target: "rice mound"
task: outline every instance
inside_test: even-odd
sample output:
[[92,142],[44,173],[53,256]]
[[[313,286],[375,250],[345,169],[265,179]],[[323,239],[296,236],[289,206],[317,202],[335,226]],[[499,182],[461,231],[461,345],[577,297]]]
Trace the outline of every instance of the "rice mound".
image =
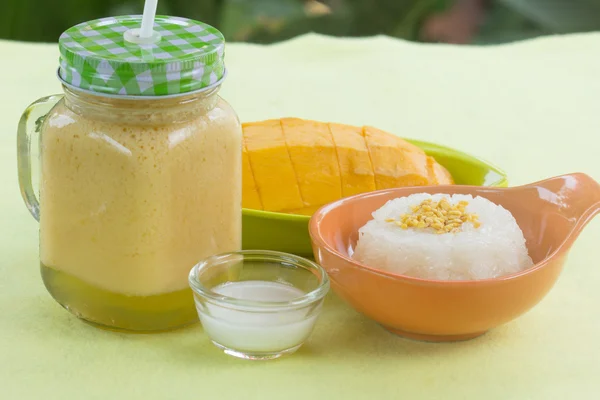
[[[531,267],[533,263],[528,254],[523,234],[512,214],[504,208],[480,196],[437,194],[433,195],[422,193],[391,200],[372,214],[373,218],[359,230],[359,239],[352,257],[363,264],[398,274],[419,278],[445,280],[472,280],[492,278],[515,273]],[[471,222],[465,222],[458,233],[436,234],[429,229],[425,230],[411,228],[403,229],[385,219],[397,218],[402,214],[411,214],[411,206],[418,205],[426,199],[438,202],[444,197],[453,205],[461,201],[468,201],[465,212],[478,214],[481,227],[475,228]]]

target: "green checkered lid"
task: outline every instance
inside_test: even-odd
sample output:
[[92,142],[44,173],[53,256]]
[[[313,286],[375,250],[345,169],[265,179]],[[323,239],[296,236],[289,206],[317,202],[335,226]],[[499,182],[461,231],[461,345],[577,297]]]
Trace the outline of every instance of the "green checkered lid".
[[209,87],[220,81],[225,74],[224,59],[224,36],[212,26],[196,21],[178,17],[156,16],[153,29],[155,35],[149,40],[136,39],[136,32],[141,24],[141,15],[103,18],[79,24],[65,31],[59,38],[60,60],[59,77],[68,84],[78,88],[104,94],[138,96],[161,96],[185,93]]

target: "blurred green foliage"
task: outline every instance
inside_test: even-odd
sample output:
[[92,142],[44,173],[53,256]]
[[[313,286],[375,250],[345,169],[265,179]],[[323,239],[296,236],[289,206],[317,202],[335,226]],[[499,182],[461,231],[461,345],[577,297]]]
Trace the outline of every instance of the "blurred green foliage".
[[[229,41],[246,41],[260,43],[269,43],[287,39],[306,32],[315,32],[337,36],[365,36],[377,34],[385,34],[412,40],[420,40],[420,28],[428,17],[448,9],[456,0],[322,0],[318,3],[306,0],[160,0],[158,14],[183,16],[204,21],[219,28]],[[479,0],[486,4],[484,23],[474,39],[475,43],[499,43],[551,33],[586,31],[600,29],[600,0]],[[0,38],[30,41],[55,42],[62,31],[79,22],[112,15],[139,14],[143,8],[144,0],[0,0]]]
[[485,22],[482,27],[474,42],[478,44],[484,44],[503,43],[550,34],[585,32],[600,30],[600,0],[494,0],[489,2],[489,7]]
[[[204,21],[222,30],[228,40],[267,43],[283,40],[307,32],[316,32],[338,36],[362,36],[382,33],[412,39],[417,38],[418,26],[426,16],[445,7],[451,0],[338,0],[324,1],[329,13],[311,13],[304,0],[160,0],[157,12],[161,14],[182,16]],[[19,40],[53,42],[65,29],[79,22],[112,15],[139,14],[143,9],[144,0],[1,0],[3,11],[0,15],[0,37]]]

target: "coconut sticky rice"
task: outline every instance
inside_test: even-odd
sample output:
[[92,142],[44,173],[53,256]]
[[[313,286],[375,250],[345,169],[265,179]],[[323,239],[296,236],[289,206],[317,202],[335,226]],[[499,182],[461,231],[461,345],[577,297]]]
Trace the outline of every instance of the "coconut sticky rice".
[[373,218],[359,230],[359,239],[352,258],[366,265],[402,275],[421,278],[443,280],[472,280],[492,278],[516,273],[532,266],[533,262],[529,256],[523,234],[512,214],[504,208],[484,198],[467,195],[426,194],[422,193],[391,200],[372,214]]

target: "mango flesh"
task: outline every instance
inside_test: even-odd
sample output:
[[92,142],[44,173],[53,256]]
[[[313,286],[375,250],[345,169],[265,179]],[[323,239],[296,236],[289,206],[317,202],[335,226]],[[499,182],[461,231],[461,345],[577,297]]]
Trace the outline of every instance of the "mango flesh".
[[335,146],[328,125],[324,123],[293,118],[283,118],[281,122],[283,132],[294,170],[304,205],[304,208],[310,208],[317,207],[342,197],[340,172],[337,159]]
[[453,179],[449,172],[442,166],[438,163],[436,161],[433,157],[428,156],[427,160],[429,181],[433,184],[441,185],[448,184],[453,184]]
[[[262,204],[263,210],[276,211],[282,211],[288,209],[300,209],[304,207],[293,166],[279,120],[271,120],[253,123],[246,123],[242,125],[245,147],[248,153],[249,163],[242,172],[243,177],[250,174],[254,177],[256,189]],[[243,192],[243,208],[252,208],[247,205],[252,203],[251,198],[246,200],[246,192]]]
[[358,127],[333,123],[326,123],[295,118],[285,118],[243,124],[244,145],[243,150],[243,208],[306,215],[310,215],[323,205],[340,198],[375,190],[396,187],[453,184],[453,179],[446,169],[419,148],[392,134],[373,127]]
[[353,195],[376,190],[375,177],[371,160],[367,146],[363,136],[363,128],[346,125],[330,123],[329,127],[336,149],[337,158],[341,175],[342,193],[342,197],[347,197]]
[[256,181],[252,170],[246,145],[243,139],[242,156],[242,183],[243,203],[245,208],[264,210],[256,185]]
[[424,186],[429,183],[427,167],[427,157],[423,151],[401,139],[384,131],[371,127],[364,127],[363,132],[367,145],[373,166],[375,177],[376,190],[398,187],[411,186]]

